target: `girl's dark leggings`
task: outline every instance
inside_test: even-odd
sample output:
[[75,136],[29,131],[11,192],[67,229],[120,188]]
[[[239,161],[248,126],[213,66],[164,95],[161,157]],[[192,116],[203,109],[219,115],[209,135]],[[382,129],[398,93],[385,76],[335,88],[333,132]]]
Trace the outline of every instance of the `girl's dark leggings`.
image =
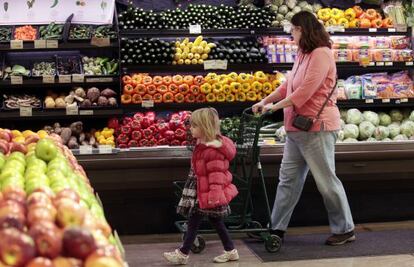
[[[201,223],[204,216],[198,213],[194,213],[188,220],[187,230],[183,244],[180,250],[182,253],[188,255],[191,247],[196,237],[198,229]],[[214,217],[208,216],[209,220],[216,230],[222,242],[225,251],[230,251],[234,249],[234,245],[230,237],[225,225],[222,217]]]

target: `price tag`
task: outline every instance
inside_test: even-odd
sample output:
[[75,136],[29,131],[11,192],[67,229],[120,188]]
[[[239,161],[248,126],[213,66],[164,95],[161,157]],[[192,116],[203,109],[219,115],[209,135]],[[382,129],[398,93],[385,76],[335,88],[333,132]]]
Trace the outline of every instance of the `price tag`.
[[79,115],[93,115],[94,113],[94,111],[92,110],[80,110],[79,113]]
[[393,66],[393,62],[385,62],[385,66]]
[[406,66],[413,66],[414,64],[414,62],[406,62],[406,64],[405,62]]
[[396,29],[394,28],[388,28],[388,32],[396,32]]
[[250,33],[251,35],[255,35],[255,31],[253,30],[251,30]]
[[390,99],[382,99],[382,103],[390,103]]
[[10,77],[11,81],[11,84],[23,84],[23,77],[21,76],[12,76]]
[[283,25],[283,30],[285,33],[289,33],[289,34],[291,33],[292,25],[289,23],[287,23]]
[[45,49],[47,47],[46,44],[46,40],[35,40],[34,43],[34,48],[37,49]]
[[397,25],[396,28],[397,31],[400,32],[407,32],[407,25]]
[[46,40],[46,47],[49,48],[54,48],[54,49],[58,48],[58,40]]
[[79,152],[81,155],[92,154],[93,151],[92,146],[88,145],[81,145],[79,148]]
[[19,108],[20,112],[20,117],[31,117],[32,115],[32,107],[21,107]]
[[84,81],[84,75],[82,74],[72,74],[72,82],[77,83],[83,83]]
[[71,75],[59,75],[59,83],[69,83],[73,82],[71,80]]
[[201,25],[197,24],[195,25],[191,25],[189,26],[189,30],[190,34],[201,34]]
[[108,145],[100,145],[98,146],[99,154],[111,154],[112,152],[112,146]]
[[111,77],[104,77],[100,78],[86,78],[86,82],[89,83],[104,83],[113,82],[113,78]]
[[67,106],[66,109],[66,115],[78,115],[79,113],[78,106],[74,105],[75,106],[69,105],[71,106]]
[[205,70],[214,69],[218,69],[227,70],[228,61],[226,60],[207,60],[205,61],[204,62],[204,68]]
[[375,62],[371,62],[370,61],[369,66],[375,66]]
[[374,99],[367,99],[366,98],[365,103],[369,104],[374,103]]
[[11,40],[10,43],[10,48],[13,49],[22,49],[24,48],[23,44],[23,40]]
[[51,75],[44,75],[43,78],[43,83],[55,83],[55,76]]
[[142,107],[146,108],[150,108],[154,107],[154,101],[152,100],[143,100],[142,103]]
[[378,62],[377,61],[376,66],[383,66],[386,64],[383,62]]
[[369,28],[369,32],[377,32],[377,28]]
[[103,38],[92,37],[91,41],[91,45],[101,47],[106,47],[110,46],[110,39],[109,37]]
[[407,103],[408,102],[408,98],[403,98],[399,100],[401,101],[399,102],[403,103]]

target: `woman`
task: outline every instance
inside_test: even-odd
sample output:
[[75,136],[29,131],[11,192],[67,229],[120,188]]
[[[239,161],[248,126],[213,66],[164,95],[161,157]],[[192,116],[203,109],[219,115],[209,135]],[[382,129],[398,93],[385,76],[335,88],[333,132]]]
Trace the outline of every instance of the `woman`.
[[[331,45],[328,33],[314,15],[308,12],[298,12],[291,20],[292,25],[291,34],[299,49],[298,56],[287,80],[271,94],[252,107],[254,112],[284,109],[284,118],[287,135],[279,177],[279,183],[272,213],[271,232],[283,238],[293,211],[300,197],[308,171],[312,172],[318,189],[322,196],[327,210],[332,234],[326,241],[326,245],[341,245],[355,240],[354,225],[350,209],[342,183],[335,174],[335,144],[340,126],[340,115],[336,104],[336,95],[333,91],[336,81],[336,65],[331,49]],[[312,119],[313,123],[308,131],[301,130],[293,126],[294,120],[298,114]],[[320,117],[316,115],[321,111]]]

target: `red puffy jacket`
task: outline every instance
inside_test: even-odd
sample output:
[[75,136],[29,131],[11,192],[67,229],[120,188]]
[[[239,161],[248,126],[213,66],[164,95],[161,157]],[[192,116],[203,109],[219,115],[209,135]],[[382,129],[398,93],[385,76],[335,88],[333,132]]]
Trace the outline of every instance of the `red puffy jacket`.
[[197,144],[193,152],[192,161],[193,168],[197,179],[197,195],[199,203],[199,207],[202,209],[209,209],[228,204],[238,193],[236,186],[232,182],[232,175],[229,169],[230,161],[235,157],[236,149],[233,141],[226,137],[220,135],[219,139],[205,144]]

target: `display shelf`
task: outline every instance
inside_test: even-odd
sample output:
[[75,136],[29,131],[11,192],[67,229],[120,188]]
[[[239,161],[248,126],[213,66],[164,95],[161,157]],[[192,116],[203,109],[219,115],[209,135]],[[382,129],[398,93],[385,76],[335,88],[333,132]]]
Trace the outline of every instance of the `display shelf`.
[[389,107],[393,107],[397,108],[402,107],[412,107],[414,104],[414,98],[403,98],[401,99],[364,99],[342,100],[338,100],[337,102],[337,106],[341,108],[368,108]]
[[[224,36],[228,37],[247,36],[255,36],[278,35],[291,35],[282,28],[267,28],[265,29],[202,29],[200,33],[190,33],[189,29],[183,29],[171,30],[165,29],[161,30],[153,29],[121,30],[119,34],[123,37],[169,37],[184,36],[188,37],[200,35],[208,37],[219,37]],[[387,36],[398,35],[407,35],[410,31],[410,29],[382,28],[350,28],[346,29],[336,28],[327,29],[331,35],[364,35],[379,36],[383,35]]]
[[142,106],[138,104],[132,105],[123,105],[121,106],[125,113],[130,113],[136,111],[144,110],[148,110],[163,111],[161,110],[171,111],[188,110],[192,111],[200,108],[207,107],[213,107],[217,109],[226,109],[228,108],[233,109],[235,108],[240,109],[244,109],[252,106],[257,101],[251,102],[249,101],[243,102],[234,101],[236,102],[214,102],[192,103],[154,103],[154,107],[147,108]]
[[12,84],[10,79],[0,80],[0,88],[29,88],[33,87],[42,88],[59,88],[75,86],[90,86],[95,85],[99,86],[119,84],[119,76],[107,77],[100,77],[94,76],[90,77],[85,75],[85,81],[83,82],[60,83],[58,78],[56,75],[55,79],[55,83],[44,83],[41,78],[24,78],[22,84]]
[[111,40],[109,46],[98,46],[92,45],[90,41],[70,41],[66,43],[58,43],[58,47],[50,48],[52,47],[46,48],[35,48],[35,43],[33,42],[24,42],[23,45],[23,49],[11,49],[11,47],[10,43],[0,43],[0,52],[8,52],[31,51],[44,51],[67,50],[77,50],[82,49],[80,50],[89,49],[102,49],[115,48],[119,47],[119,45],[118,40]]
[[67,115],[66,109],[50,110],[32,110],[32,116],[20,116],[20,110],[4,111],[4,110],[0,112],[0,120],[4,121],[9,120],[9,121],[34,119],[39,120],[65,119],[68,119],[75,118],[73,119],[91,118],[106,118],[112,116],[117,116],[123,114],[123,110],[119,108],[112,109],[79,109],[78,115]]

